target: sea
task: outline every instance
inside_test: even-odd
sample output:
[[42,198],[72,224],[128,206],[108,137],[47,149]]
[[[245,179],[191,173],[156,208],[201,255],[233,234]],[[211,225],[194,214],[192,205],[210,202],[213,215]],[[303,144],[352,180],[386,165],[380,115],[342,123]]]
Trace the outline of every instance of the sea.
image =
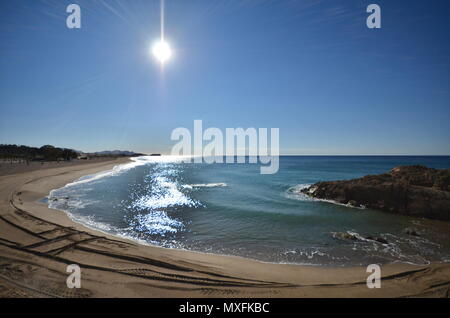
[[[401,165],[423,165],[435,168],[450,168],[450,156],[281,156],[279,172],[272,175],[260,175],[260,166],[256,164],[196,163],[184,162],[180,157],[166,156],[155,157],[143,156],[132,158],[130,162],[96,174],[83,177],[59,189],[52,190],[47,199],[49,207],[66,212],[73,220],[94,229],[147,244],[161,247],[244,257],[265,262],[326,266],[347,266],[394,263],[427,264],[431,262],[448,262],[450,258],[450,239],[449,224],[442,222],[391,214],[374,210],[357,208],[311,198],[299,193],[301,189],[320,181],[352,179],[371,174],[379,174]],[[405,232],[412,227],[420,236],[411,236]],[[386,240],[385,244],[367,238],[369,236]],[[345,239],[349,236],[357,239]]]

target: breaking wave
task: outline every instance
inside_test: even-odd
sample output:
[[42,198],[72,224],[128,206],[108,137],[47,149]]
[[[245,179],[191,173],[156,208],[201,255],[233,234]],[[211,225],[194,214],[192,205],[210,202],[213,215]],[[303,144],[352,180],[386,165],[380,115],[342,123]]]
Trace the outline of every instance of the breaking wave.
[[305,189],[311,186],[311,184],[300,184],[293,186],[286,190],[285,195],[285,197],[290,199],[302,201],[313,201],[324,202],[355,209],[366,209],[366,207],[364,206],[354,206],[350,204],[346,204],[338,202],[334,200],[324,199],[315,198],[306,194],[301,192],[301,190]]
[[229,186],[225,183],[208,183],[206,184],[192,184],[184,185],[183,187],[188,189],[201,188],[208,188],[221,187],[225,187]]

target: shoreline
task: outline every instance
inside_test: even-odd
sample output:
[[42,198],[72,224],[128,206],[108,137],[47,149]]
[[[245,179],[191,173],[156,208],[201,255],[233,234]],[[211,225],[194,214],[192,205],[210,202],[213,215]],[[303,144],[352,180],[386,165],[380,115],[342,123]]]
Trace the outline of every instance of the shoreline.
[[[265,261],[260,259],[230,254],[224,254],[194,250],[177,247],[166,247],[150,243],[144,240],[140,240],[129,236],[111,233],[107,231],[85,223],[72,217],[70,212],[65,210],[49,207],[49,202],[45,202],[48,209],[63,213],[73,222],[89,230],[113,237],[117,239],[121,239],[136,243],[137,244],[154,248],[160,248],[168,250],[182,251],[202,254],[216,256],[232,257],[240,259],[244,259],[266,264],[282,265],[305,266],[329,268],[342,268],[359,266],[363,266],[363,264],[345,264],[341,265],[333,264],[315,264],[305,263],[285,262]],[[110,173],[114,173],[115,168],[129,164],[136,163],[130,169],[140,165],[142,165],[128,157],[124,162],[119,163],[108,170],[103,170],[90,174],[82,176],[65,184],[64,186],[50,190],[48,195],[37,200],[37,203],[44,203],[43,199],[49,199],[50,194],[54,191],[76,183],[90,182],[92,178],[96,180],[96,176],[100,175],[100,179],[104,175],[110,175]],[[417,264],[410,262],[395,261],[393,262],[381,264],[382,265],[397,264],[420,266],[426,266],[435,263],[450,263],[450,261],[437,261],[433,262],[427,260],[427,262],[423,264]],[[325,202],[331,204],[357,209],[367,209],[364,207],[357,207],[341,203],[337,201],[311,197],[312,200],[319,202]]]
[[[28,296],[61,297],[262,297],[370,297],[447,296],[450,285],[450,263],[435,263],[428,265],[388,264],[382,266],[382,284],[389,288],[368,289],[366,285],[367,274],[365,266],[341,267],[270,263],[241,257],[167,248],[146,244],[90,228],[74,221],[63,211],[50,209],[45,203],[37,201],[49,194],[51,190],[60,188],[82,177],[109,170],[118,165],[130,162],[127,157],[111,161],[77,164],[0,176],[0,280],[0,287],[5,286],[6,292],[0,292],[0,297],[24,293]],[[65,270],[66,263],[78,263],[83,271],[82,288],[78,290],[67,289],[65,282],[67,277]],[[49,287],[53,292],[44,292]]]

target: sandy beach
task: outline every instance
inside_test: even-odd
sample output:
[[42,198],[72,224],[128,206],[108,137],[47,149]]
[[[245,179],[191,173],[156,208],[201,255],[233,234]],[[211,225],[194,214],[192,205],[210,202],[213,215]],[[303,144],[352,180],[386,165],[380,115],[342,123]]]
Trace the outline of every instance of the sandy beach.
[[[322,267],[264,263],[239,257],[215,255],[149,246],[90,229],[74,222],[63,212],[50,209],[40,200],[48,195],[51,190],[60,187],[81,177],[110,169],[129,160],[123,158],[94,161],[76,161],[69,163],[25,166],[2,167],[0,173],[0,297],[448,297],[450,285],[450,263],[444,263],[421,266],[402,264],[382,265],[381,289],[369,289],[366,285],[366,267]],[[66,266],[77,263],[81,268],[81,289],[69,289],[66,285]]]

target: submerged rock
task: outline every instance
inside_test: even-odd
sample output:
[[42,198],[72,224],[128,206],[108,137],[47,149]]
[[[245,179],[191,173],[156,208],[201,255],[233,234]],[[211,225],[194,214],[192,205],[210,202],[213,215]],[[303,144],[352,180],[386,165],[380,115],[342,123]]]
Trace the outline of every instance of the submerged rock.
[[335,239],[336,238],[344,240],[351,240],[355,241],[359,239],[358,238],[356,235],[345,232],[332,232],[332,235]]
[[379,237],[375,239],[377,242],[384,244],[388,244],[388,241],[385,239],[381,237]]
[[406,228],[404,231],[404,233],[409,235],[414,236],[420,237],[419,233],[417,232],[419,231],[413,228]]
[[365,238],[368,240],[370,240],[378,242],[384,244],[389,244],[389,242],[385,239],[381,237],[377,237],[369,236]]
[[363,237],[360,237],[356,234],[354,234],[346,232],[331,232],[332,236],[335,238],[343,240],[360,241],[368,240],[375,241],[382,244],[389,244],[389,242],[385,239],[381,237],[379,237],[369,236],[364,239]]
[[370,175],[357,179],[340,181],[320,182],[300,191],[305,194],[320,199],[333,200],[340,203],[349,204],[353,206],[363,206],[392,213],[450,221],[450,169],[441,170],[429,168],[422,166],[403,166],[394,168],[388,173],[377,175]]

